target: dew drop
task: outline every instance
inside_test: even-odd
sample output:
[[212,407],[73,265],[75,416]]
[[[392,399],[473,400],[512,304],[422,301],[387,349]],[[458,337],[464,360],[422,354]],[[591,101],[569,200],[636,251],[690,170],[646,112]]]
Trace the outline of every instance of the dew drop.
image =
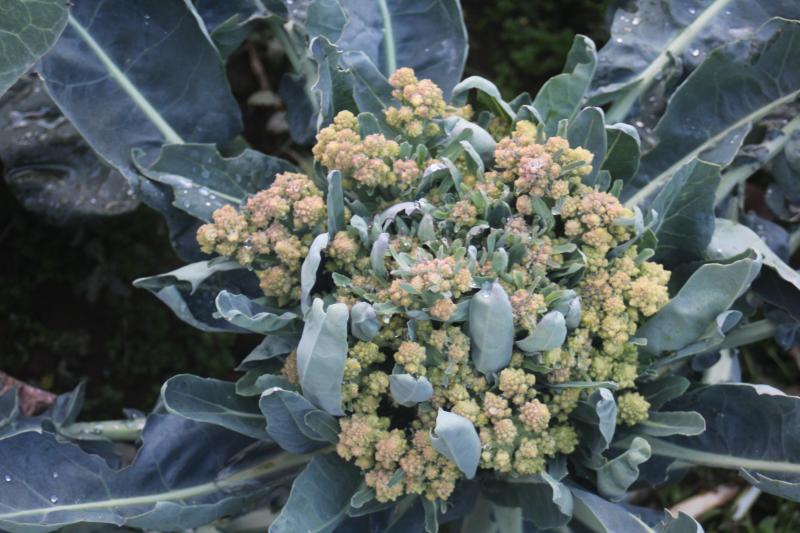
[[50,497],[49,500],[52,504],[54,504],[58,503],[59,499],[57,496],[54,495]]
[[696,9],[692,8],[688,8],[690,9],[688,10],[691,15],[695,15],[696,13]]
[[697,57],[701,54],[700,53],[699,49],[694,49],[690,52],[693,57]]
[[631,23],[633,26],[637,26],[639,25],[641,21],[639,17],[634,17],[631,22]]
[[639,128],[643,128],[644,127],[644,123],[642,121],[638,120],[636,121],[635,122],[635,126]]
[[98,424],[93,427],[92,433],[99,435],[103,433],[103,429],[101,425]]
[[54,479],[58,479],[59,475],[58,472],[53,472],[52,474],[52,478]]
[[616,40],[616,42],[620,44],[623,43],[623,38],[619,37],[617,37]]
[[199,189],[199,193],[203,196],[207,196],[210,194],[208,189],[207,189],[203,187]]
[[12,477],[10,475],[6,474],[4,477],[5,482],[10,483],[12,481]]

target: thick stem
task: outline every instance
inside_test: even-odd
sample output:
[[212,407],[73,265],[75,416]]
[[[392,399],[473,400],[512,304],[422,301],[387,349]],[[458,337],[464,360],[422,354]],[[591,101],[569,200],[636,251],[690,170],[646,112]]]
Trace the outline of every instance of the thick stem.
[[762,341],[773,337],[776,331],[777,327],[774,322],[766,319],[749,323],[733,330],[716,349],[720,350],[733,348]]
[[392,23],[390,14],[386,0],[378,0],[379,6],[384,24],[384,46],[387,72],[390,74],[394,73],[397,68],[396,59],[396,54]]
[[143,430],[146,420],[145,418],[130,420],[116,420],[96,422],[90,422],[74,423],[62,428],[62,432],[71,437],[87,439],[99,439],[103,438],[115,441],[131,442],[137,440]]

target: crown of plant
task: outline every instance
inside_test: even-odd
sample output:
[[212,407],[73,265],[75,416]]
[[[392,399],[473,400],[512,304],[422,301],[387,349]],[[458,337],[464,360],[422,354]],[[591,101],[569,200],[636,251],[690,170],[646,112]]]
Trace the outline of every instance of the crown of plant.
[[[227,205],[213,214],[214,222],[201,227],[197,237],[204,250],[230,256],[257,271],[265,294],[282,304],[300,304],[300,265],[316,233],[328,230],[318,247],[325,273],[307,297],[317,298],[308,312],[301,345],[287,357],[282,373],[288,382],[339,418],[337,453],[363,470],[365,482],[379,502],[393,501],[406,494],[420,494],[431,500],[448,500],[460,478],[472,478],[478,469],[512,477],[543,473],[549,459],[574,452],[579,438],[570,417],[582,396],[581,382],[613,382],[620,388],[618,421],[632,426],[648,418],[648,402],[634,390],[638,373],[637,326],[667,303],[669,273],[637,246],[632,213],[613,195],[581,182],[592,169],[593,154],[557,136],[547,137],[531,122],[521,121],[498,140],[490,170],[473,153],[437,143],[444,119],[470,110],[447,108],[440,89],[430,80],[418,80],[411,69],[401,68],[390,79],[398,105],[385,110],[386,133],[370,133],[351,112],[342,112],[318,134],[313,156],[323,168],[340,173],[344,213],[350,214],[349,224],[332,229],[320,189],[307,175],[280,173],[269,188],[250,197],[239,211]],[[328,377],[338,385],[323,396],[309,366],[317,363],[311,337],[338,338],[344,357]],[[361,323],[338,322],[338,331],[328,331],[328,320],[336,314],[362,317]],[[452,166],[456,172],[436,172]]]

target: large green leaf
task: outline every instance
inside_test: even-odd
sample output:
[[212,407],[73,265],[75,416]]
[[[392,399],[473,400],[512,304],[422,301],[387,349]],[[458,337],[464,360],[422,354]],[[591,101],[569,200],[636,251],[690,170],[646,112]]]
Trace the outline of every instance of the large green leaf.
[[173,310],[177,317],[196,328],[206,331],[220,332],[227,331],[242,332],[246,330],[221,317],[215,316],[217,309],[215,301],[222,290],[234,290],[248,294],[261,294],[256,276],[236,262],[225,258],[218,258],[211,260],[194,263],[164,274],[138,279],[133,282],[135,287],[148,290]]
[[193,420],[217,425],[256,439],[267,439],[265,428],[264,419],[256,399],[243,397],[236,394],[234,383],[210,378],[204,378],[188,374],[180,374],[166,381],[162,387],[161,398],[165,408],[171,413]]
[[655,130],[659,143],[642,160],[638,181],[643,187],[629,201],[630,205],[640,203],[661,186],[681,167],[695,157],[725,166],[731,161],[746,132],[752,124],[781,106],[793,101],[800,93],[800,70],[796,69],[788,59],[800,55],[800,22],[777,19],[766,23],[753,38],[734,42],[712,51],[703,63],[674,93],[664,114]]
[[140,178],[132,165],[132,148],[144,150],[146,162],[151,162],[163,143],[219,143],[228,141],[242,129],[239,108],[230,91],[221,59],[190,5],[180,0],[91,0],[76,3],[71,9],[67,26],[57,44],[41,60],[40,72],[53,99],[88,142],[102,157],[123,173],[144,201],[166,215],[177,250],[186,258],[199,259],[199,251],[194,240],[194,220],[172,206],[172,193],[168,188]]
[[0,97],[23,74],[33,66],[39,58],[51,48],[66,26],[68,13],[68,4],[61,0],[6,0],[0,6]]
[[730,308],[736,300],[746,292],[761,269],[761,259],[742,258],[729,264],[708,263],[702,266],[694,273],[670,302],[638,329],[637,336],[647,339],[647,344],[642,349],[648,353],[656,355],[666,352],[679,350],[700,338],[719,315]]
[[287,172],[299,172],[295,166],[284,160],[266,155],[258,151],[247,149],[236,157],[228,158],[221,156],[214,145],[206,144],[172,144],[162,148],[157,160],[149,166],[140,166],[141,172],[151,179],[171,187],[174,195],[173,205],[188,214],[203,221],[210,222],[214,211],[227,204],[232,204],[237,207],[250,195],[269,187],[277,174]]
[[[620,100],[621,105],[612,107],[613,120],[624,120],[642,94],[653,94],[655,86],[669,83],[698,66],[712,49],[754,31],[771,17],[800,18],[800,6],[793,0],[675,0],[668,2],[653,0],[638,0],[620,6],[615,13],[609,41],[599,52],[599,66],[589,95],[595,103]],[[644,105],[651,104],[646,99]]]
[[470,301],[468,322],[472,360],[478,370],[484,373],[492,373],[500,371],[507,366],[512,356],[514,335],[514,328],[512,307],[505,291],[499,283],[493,282],[490,286],[479,291]]
[[600,168],[609,172],[613,180],[620,179],[627,182],[635,176],[639,166],[641,151],[641,141],[637,130],[632,126],[622,123],[606,126],[607,149]]
[[[399,67],[412,67],[420,79],[431,79],[440,86],[447,98],[461,78],[467,54],[467,35],[460,4],[457,0],[338,0],[345,16],[346,22],[335,44],[345,52],[362,51],[386,78]],[[313,22],[307,19],[307,24]]]
[[706,248],[714,231],[714,194],[720,179],[719,166],[703,162],[695,159],[685,165],[674,174],[649,206],[647,210],[655,210],[657,214],[656,221],[651,228],[658,240],[655,259],[669,267],[690,261],[702,259]]
[[338,303],[330,305],[326,311],[322,299],[315,299],[305,318],[305,326],[297,350],[297,367],[303,394],[307,398],[316,406],[333,415],[340,416],[344,414],[341,403],[341,387],[348,348],[348,326],[349,310],[345,304]]
[[276,487],[283,486],[308,458],[304,456],[283,455],[275,444],[262,443],[223,428],[170,415],[150,415],[142,435],[143,445],[130,466],[119,470],[111,468],[102,457],[83,451],[75,444],[58,441],[54,435],[28,432],[0,441],[0,478],[10,477],[0,492],[0,528],[13,533],[54,531],[67,525],[82,522],[101,523],[164,531],[174,531],[197,527],[251,505],[265,502]]
[[296,533],[301,531],[309,533],[331,533],[346,518],[352,496],[358,488],[362,478],[360,471],[334,454],[316,455],[294,482],[289,498],[278,517],[269,529],[269,533]]
[[707,430],[697,436],[658,438],[645,436],[650,443],[654,454],[684,462],[738,470],[747,481],[766,492],[800,502],[800,398],[786,395],[772,387],[744,384],[719,384],[696,389],[667,404],[670,410],[697,410],[707,421]]

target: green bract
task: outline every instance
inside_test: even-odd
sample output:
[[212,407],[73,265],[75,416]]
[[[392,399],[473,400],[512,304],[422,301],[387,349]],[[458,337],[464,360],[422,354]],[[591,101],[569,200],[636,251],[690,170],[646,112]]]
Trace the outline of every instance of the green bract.
[[[604,532],[700,530],[691,517],[656,516],[619,503],[634,489],[666,483],[673,463],[735,469],[760,490],[800,502],[798,449],[800,400],[763,386],[738,383],[715,360],[736,358],[736,347],[774,336],[787,346],[798,330],[800,280],[775,242],[796,248],[800,238],[772,234],[740,213],[733,196],[758,169],[771,171],[787,212],[800,194],[791,183],[800,173],[796,109],[800,77],[790,60],[800,56],[800,14],[795,2],[726,1],[672,2],[676,16],[667,17],[660,2],[644,2],[615,16],[611,42],[599,51],[585,36],[576,37],[563,71],[538,90],[507,102],[494,84],[477,76],[461,80],[468,45],[458,0],[153,1],[84,0],[66,10],[48,2],[12,1],[31,13],[0,25],[24,53],[6,45],[0,55],[0,91],[36,61],[50,96],[96,152],[126,178],[138,197],[167,216],[176,250],[192,264],[134,282],[166,303],[180,319],[207,332],[254,332],[265,337],[236,370],[245,372],[236,383],[181,374],[165,382],[158,407],[143,421],[75,424],[84,391],[63,395],[49,411],[33,418],[21,416],[14,391],[0,398],[0,529],[49,532],[80,521],[177,532],[261,508],[272,533],[376,531],[435,532],[441,524],[499,532],[563,528]],[[242,122],[224,75],[224,59],[260,24],[277,34],[295,70],[281,85],[293,139],[311,147],[313,162],[296,165],[234,143]],[[138,441],[138,456],[126,464],[111,440]],[[749,23],[733,41],[731,20]],[[166,37],[154,44],[148,25]]]

